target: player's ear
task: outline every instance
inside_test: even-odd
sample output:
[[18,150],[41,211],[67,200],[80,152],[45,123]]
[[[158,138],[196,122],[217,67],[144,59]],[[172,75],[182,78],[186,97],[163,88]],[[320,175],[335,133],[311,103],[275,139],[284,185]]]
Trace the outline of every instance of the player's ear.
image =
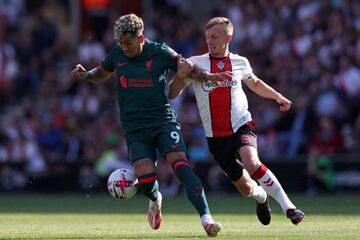
[[144,43],[145,38],[144,35],[140,34],[142,35],[138,36],[138,39],[140,43]]
[[228,43],[232,41],[233,36],[231,35],[227,35],[227,41]]

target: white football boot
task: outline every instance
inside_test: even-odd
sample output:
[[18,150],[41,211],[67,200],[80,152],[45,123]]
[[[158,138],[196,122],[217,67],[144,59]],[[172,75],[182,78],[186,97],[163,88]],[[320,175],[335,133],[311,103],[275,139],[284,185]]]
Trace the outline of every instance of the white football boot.
[[159,191],[158,193],[158,199],[155,201],[150,200],[149,202],[148,215],[148,221],[151,228],[155,230],[159,229],[162,222],[162,215],[161,211],[162,203],[162,195]]
[[221,230],[222,229],[222,225],[221,224],[217,222],[212,222],[214,223],[205,224],[207,225],[203,226],[205,230],[207,233],[208,237],[216,237]]

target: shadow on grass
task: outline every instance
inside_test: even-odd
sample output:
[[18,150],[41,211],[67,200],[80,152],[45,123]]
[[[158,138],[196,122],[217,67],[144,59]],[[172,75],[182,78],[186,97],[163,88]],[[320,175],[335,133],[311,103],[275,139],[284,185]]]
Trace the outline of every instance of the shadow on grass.
[[[147,212],[148,199],[139,194],[134,198],[130,200],[117,200],[112,198],[107,194],[41,194],[30,193],[26,194],[2,194],[0,197],[0,213],[68,213],[91,214],[142,214]],[[332,195],[320,196],[309,198],[303,195],[290,195],[292,202],[307,214],[328,214],[351,215],[360,215],[360,194],[358,195]],[[211,211],[216,214],[254,214],[255,210],[255,201],[252,199],[246,199],[239,194],[225,195],[209,195],[208,200]],[[195,214],[195,210],[187,199],[183,196],[165,197],[163,203],[163,212],[170,214]],[[281,214],[282,212],[277,203],[273,199],[270,202],[273,213],[277,213]]]
[[[171,238],[168,236],[138,236],[128,237],[120,236],[108,238],[108,237],[104,238],[96,236],[76,237],[46,237],[26,238],[11,238],[11,240],[29,240],[33,239],[40,240],[38,239],[53,240],[61,240],[82,239],[100,239],[98,240],[105,239],[107,240],[112,239],[121,239],[123,240],[140,239],[144,240],[149,239],[199,239],[207,239],[209,238],[205,235],[190,235],[186,236],[171,236]],[[0,240],[9,240],[9,238],[4,238],[0,237]]]

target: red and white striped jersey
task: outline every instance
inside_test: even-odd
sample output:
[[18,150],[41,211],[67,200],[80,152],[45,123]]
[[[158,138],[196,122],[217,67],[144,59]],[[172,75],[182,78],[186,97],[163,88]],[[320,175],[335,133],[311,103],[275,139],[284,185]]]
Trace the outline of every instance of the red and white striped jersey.
[[193,83],[194,90],[200,115],[205,131],[207,137],[222,137],[231,135],[237,131],[244,124],[251,120],[251,115],[248,109],[248,103],[247,98],[243,90],[241,81],[254,74],[247,58],[231,53],[228,57],[220,58],[211,57],[208,52],[206,54],[198,56],[194,56],[190,58],[197,66],[208,71],[213,73],[218,72],[231,71],[233,76],[224,81],[223,81],[217,86],[210,81],[205,82],[201,82],[188,78],[186,80],[188,84]]

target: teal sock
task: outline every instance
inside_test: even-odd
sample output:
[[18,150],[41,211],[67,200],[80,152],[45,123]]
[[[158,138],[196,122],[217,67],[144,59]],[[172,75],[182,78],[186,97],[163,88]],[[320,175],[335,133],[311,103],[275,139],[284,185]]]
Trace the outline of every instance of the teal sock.
[[210,212],[207,201],[202,184],[198,177],[194,173],[191,168],[191,164],[185,160],[176,160],[172,165],[174,171],[179,180],[183,183],[187,197],[200,215],[201,216],[205,214],[210,214]]
[[138,177],[139,185],[139,187],[143,194],[150,199],[150,200],[155,201],[157,200],[158,194],[159,185],[157,179],[156,172],[144,175]]

